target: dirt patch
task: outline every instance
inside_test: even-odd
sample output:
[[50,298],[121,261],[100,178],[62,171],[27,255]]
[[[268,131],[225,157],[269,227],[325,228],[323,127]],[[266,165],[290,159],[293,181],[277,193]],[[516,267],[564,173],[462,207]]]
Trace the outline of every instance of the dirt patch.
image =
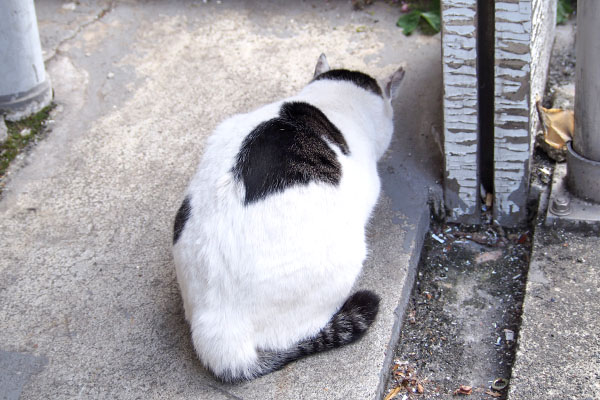
[[421,258],[415,284],[405,316],[402,330],[391,371],[386,394],[394,393],[389,399],[435,399],[466,395],[473,399],[505,399],[516,345],[531,245],[531,236],[529,231],[505,231],[500,227],[484,226],[478,228],[453,225],[435,225],[427,236]]

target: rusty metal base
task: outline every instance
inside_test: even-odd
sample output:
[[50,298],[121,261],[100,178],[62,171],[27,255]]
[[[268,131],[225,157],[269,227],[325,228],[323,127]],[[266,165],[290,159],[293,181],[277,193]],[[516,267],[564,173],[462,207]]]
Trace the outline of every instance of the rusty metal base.
[[557,164],[555,168],[545,221],[545,226],[556,226],[566,228],[582,228],[587,229],[600,230],[600,204],[593,204],[580,199],[571,194],[567,189],[567,166],[564,162],[563,164]]

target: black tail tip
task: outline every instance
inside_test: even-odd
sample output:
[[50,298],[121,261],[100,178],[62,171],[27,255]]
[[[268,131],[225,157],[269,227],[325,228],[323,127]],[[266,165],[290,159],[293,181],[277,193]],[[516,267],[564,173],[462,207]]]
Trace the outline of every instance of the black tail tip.
[[366,290],[361,290],[351,295],[343,305],[342,309],[350,311],[353,310],[361,314],[369,326],[374,321],[379,309],[380,297],[372,291]]

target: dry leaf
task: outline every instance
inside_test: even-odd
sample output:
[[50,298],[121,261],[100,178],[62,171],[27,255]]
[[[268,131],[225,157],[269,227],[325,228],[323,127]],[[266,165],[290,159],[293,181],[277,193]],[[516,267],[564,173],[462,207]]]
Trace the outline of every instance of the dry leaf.
[[490,261],[495,261],[499,259],[502,255],[503,254],[502,250],[493,250],[495,251],[490,251],[481,253],[476,256],[474,260],[477,264],[479,264]]
[[424,389],[422,385],[419,382],[417,385],[417,391],[419,394],[423,394],[424,393]]
[[385,400],[389,400],[396,396],[401,390],[401,387],[396,387],[389,393],[388,394],[384,399]]
[[529,239],[528,235],[526,233],[524,234],[523,234],[519,237],[518,242],[519,244],[523,244],[527,242]]
[[556,149],[559,149],[565,146],[566,142],[572,140],[575,127],[574,110],[552,109],[547,109],[541,106],[539,100],[536,104],[539,116],[542,123],[544,134],[544,139],[546,143]]
[[453,394],[456,395],[471,395],[472,391],[472,387],[470,386],[464,385],[460,385],[460,387],[456,390],[455,390]]
[[[470,240],[471,240],[477,243],[486,245],[489,244],[488,241],[488,237],[483,233],[476,232],[471,235]],[[469,238],[469,235],[467,235],[467,238]]]
[[492,206],[493,202],[493,194],[491,193],[487,193],[485,199],[485,204],[488,208]]

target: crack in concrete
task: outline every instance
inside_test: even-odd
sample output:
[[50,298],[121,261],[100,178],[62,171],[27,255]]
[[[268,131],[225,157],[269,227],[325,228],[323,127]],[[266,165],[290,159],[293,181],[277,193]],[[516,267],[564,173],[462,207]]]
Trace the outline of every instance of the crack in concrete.
[[72,34],[65,38],[60,41],[51,52],[51,53],[48,57],[44,59],[44,63],[46,64],[54,60],[57,55],[62,55],[63,53],[60,49],[64,44],[74,39],[86,28],[94,23],[99,21],[103,19],[106,15],[114,9],[115,5],[115,1],[111,0],[106,7],[101,9],[99,13],[95,15],[92,19],[83,23],[76,28]]
[[207,385],[208,387],[217,391],[224,395],[229,399],[236,400],[243,400],[243,399],[230,393],[227,391],[214,385]]

